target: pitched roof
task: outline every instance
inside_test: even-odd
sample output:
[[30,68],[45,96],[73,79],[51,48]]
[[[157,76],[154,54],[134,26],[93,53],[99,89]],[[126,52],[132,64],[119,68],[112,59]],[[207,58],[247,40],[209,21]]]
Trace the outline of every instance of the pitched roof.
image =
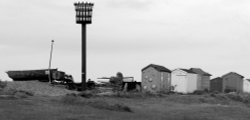
[[211,79],[211,81],[216,80],[222,80],[222,78],[221,77],[217,77],[213,79]]
[[179,69],[184,71],[186,72],[189,73],[197,74],[196,73],[190,70],[186,69]]
[[235,72],[230,72],[222,76],[223,77],[229,74],[234,74],[240,76],[242,78],[243,78],[245,77]]
[[171,73],[171,71],[165,67],[163,66],[152,64],[151,64],[147,66],[142,69],[142,71],[143,71],[148,68],[151,67],[152,67],[158,71],[161,72],[167,72]]
[[188,70],[192,70],[191,71],[201,75],[208,76],[212,76],[212,75],[206,72],[199,68],[191,68]]

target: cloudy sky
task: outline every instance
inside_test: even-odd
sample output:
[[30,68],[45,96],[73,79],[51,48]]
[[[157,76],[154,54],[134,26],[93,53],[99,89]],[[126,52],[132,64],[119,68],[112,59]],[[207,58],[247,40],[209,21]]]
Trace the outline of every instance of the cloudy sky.
[[[151,63],[162,65],[172,70],[178,68],[184,68],[199,67],[212,74],[212,77],[216,77],[232,71],[237,72],[250,79],[250,0],[88,0],[94,3],[93,24],[89,25],[87,29],[88,78],[95,80],[99,77],[116,75],[115,74],[120,71],[126,76],[134,76],[137,81],[141,81],[141,69]],[[81,29],[80,25],[75,23],[75,13],[73,4],[76,0],[0,0],[0,69],[1,73],[8,70],[37,69],[44,68],[48,68],[50,46],[50,42],[53,38],[55,41],[52,66],[73,75],[76,81],[80,81],[81,65]]]

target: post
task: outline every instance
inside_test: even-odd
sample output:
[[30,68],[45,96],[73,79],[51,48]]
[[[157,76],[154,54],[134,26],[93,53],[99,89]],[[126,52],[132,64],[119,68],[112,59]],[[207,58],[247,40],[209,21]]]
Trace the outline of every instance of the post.
[[52,60],[53,46],[54,40],[51,40],[51,46],[50,55],[49,64],[48,71],[49,83],[53,82],[52,81],[51,72],[51,64]]
[[92,9],[94,4],[93,3],[85,2],[76,2],[78,3],[74,3],[76,14],[76,22],[77,24],[81,24],[82,26],[82,90],[86,90],[86,81],[87,73],[86,69],[87,65],[86,63],[87,61],[86,57],[87,53],[86,48],[87,45],[85,44],[87,43],[86,38],[86,26],[87,24],[91,24],[92,22],[91,17],[92,19]]
[[87,63],[86,65],[87,61],[86,57],[87,55],[87,50],[86,46],[87,48],[86,43],[87,43],[86,38],[86,24],[82,24],[82,90],[86,90],[86,78],[87,80],[86,76],[87,77],[86,75],[87,71],[86,72]]

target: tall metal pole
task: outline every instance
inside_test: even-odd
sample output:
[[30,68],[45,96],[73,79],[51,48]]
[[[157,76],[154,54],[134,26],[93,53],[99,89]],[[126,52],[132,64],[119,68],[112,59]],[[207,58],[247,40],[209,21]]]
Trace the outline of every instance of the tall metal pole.
[[86,24],[82,24],[82,90],[86,90],[86,78],[87,80],[86,76],[87,77],[86,73],[87,73],[86,69],[87,65],[86,67],[87,63],[86,65],[87,60],[86,57],[87,53],[86,42],[87,44],[86,37]]
[[78,3],[74,3],[76,14],[76,22],[77,24],[81,24],[82,28],[82,90],[86,90],[87,86],[86,85],[87,73],[86,69],[87,65],[86,63],[87,61],[86,57],[87,51],[86,46],[87,48],[86,44],[87,40],[86,42],[86,26],[87,24],[91,24],[92,20],[91,21],[92,13],[92,9],[94,4],[93,3],[85,2],[76,2]]
[[54,40],[51,40],[51,48],[50,53],[49,64],[48,71],[49,83],[53,82],[52,81],[51,74],[51,66],[52,58],[53,48]]

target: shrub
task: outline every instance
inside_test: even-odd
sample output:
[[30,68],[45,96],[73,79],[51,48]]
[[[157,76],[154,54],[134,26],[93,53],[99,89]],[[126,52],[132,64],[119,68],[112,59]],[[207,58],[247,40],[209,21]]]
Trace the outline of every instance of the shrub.
[[224,91],[225,93],[236,92],[236,90],[234,89],[225,89]]
[[125,105],[120,104],[116,104],[112,106],[114,107],[112,108],[116,108],[113,110],[119,111],[132,112],[132,110],[130,109],[131,108]]
[[195,90],[192,94],[198,95],[202,95],[208,93],[207,91],[203,90]]
[[138,98],[153,97],[162,97],[166,94],[159,93],[155,93],[147,92],[143,93],[139,92],[117,92],[110,96],[111,97],[127,98]]
[[7,82],[4,82],[0,80],[0,89],[2,89],[6,87],[7,86]]
[[131,111],[130,107],[127,106],[122,104],[118,103],[111,105],[113,104],[108,104],[107,102],[103,101],[97,101],[89,103],[89,105],[95,108],[109,110],[113,111],[126,112],[132,112],[132,109]]
[[243,94],[233,93],[229,93],[225,95],[230,99],[234,101],[246,103],[249,103],[250,101],[250,95],[248,94]]
[[91,98],[89,97],[95,96],[93,95],[95,94],[90,91],[84,91],[78,94],[78,95],[85,98]]
[[233,101],[236,102],[240,102],[245,104],[249,104],[250,102],[250,94],[244,93],[238,93],[233,92],[229,93],[223,93],[217,94],[211,93],[210,96],[220,101],[222,101],[226,103],[227,104]]
[[216,94],[212,93],[211,95],[210,93],[210,96],[215,98],[219,100],[227,100],[228,98],[224,95],[226,94]]

